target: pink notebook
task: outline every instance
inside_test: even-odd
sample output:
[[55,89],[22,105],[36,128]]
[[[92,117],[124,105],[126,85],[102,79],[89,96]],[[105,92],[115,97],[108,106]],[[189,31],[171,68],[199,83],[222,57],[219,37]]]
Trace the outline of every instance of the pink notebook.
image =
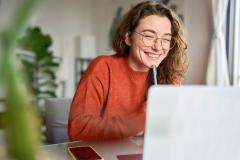
[[118,160],[142,160],[142,154],[129,154],[127,155],[117,155]]

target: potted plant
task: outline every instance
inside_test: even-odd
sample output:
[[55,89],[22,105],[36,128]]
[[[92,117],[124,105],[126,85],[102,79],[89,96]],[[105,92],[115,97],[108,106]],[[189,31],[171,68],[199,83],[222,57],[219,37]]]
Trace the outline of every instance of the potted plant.
[[33,92],[37,98],[38,105],[41,111],[44,112],[44,108],[43,108],[46,98],[56,97],[56,90],[58,86],[56,82],[56,70],[60,64],[60,58],[54,56],[52,51],[49,49],[52,44],[52,39],[49,34],[43,34],[39,27],[28,27],[23,37],[19,39],[18,44],[19,42],[19,47],[21,52],[22,53],[18,54],[25,68],[30,85]]

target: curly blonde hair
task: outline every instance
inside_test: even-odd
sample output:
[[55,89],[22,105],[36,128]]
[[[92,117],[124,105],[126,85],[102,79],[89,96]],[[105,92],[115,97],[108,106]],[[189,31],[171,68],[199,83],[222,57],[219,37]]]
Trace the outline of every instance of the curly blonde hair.
[[[182,81],[184,77],[188,67],[188,59],[186,51],[187,47],[186,40],[185,42],[184,28],[181,21],[176,14],[167,7],[160,1],[146,1],[138,4],[125,14],[122,20],[115,33],[112,43],[112,47],[116,52],[119,56],[125,56],[129,54],[130,47],[125,43],[125,37],[126,33],[132,34],[135,30],[138,25],[140,20],[148,16],[153,15],[157,15],[162,17],[166,17],[170,20],[171,24],[171,29],[173,40],[175,40],[175,44],[166,57],[157,68],[158,75],[157,79],[159,84],[172,84],[177,82],[175,81]],[[150,70],[149,79],[149,86],[153,84],[152,74],[152,70]]]

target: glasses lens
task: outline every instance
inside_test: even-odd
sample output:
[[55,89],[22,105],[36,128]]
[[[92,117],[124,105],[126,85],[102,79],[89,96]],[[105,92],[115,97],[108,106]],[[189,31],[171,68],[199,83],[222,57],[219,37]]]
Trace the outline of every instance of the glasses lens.
[[172,49],[175,45],[176,41],[174,37],[170,38],[157,38],[156,35],[145,33],[143,33],[139,35],[143,36],[142,37],[143,44],[148,47],[150,47],[154,45],[156,43],[157,43],[162,46],[162,47],[164,50],[168,50]]
[[162,47],[164,50],[168,50],[172,49],[175,45],[175,41],[176,43],[175,38],[172,37],[171,39],[161,39],[161,43]]
[[152,46],[154,44],[156,37],[152,35],[151,35],[146,34],[142,36],[142,40],[145,45],[148,46]]

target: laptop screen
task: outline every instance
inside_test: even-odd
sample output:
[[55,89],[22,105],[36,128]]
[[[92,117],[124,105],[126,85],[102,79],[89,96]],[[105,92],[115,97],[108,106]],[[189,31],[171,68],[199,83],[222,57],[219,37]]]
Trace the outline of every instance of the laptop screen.
[[146,127],[144,143],[144,160],[160,159],[167,160],[231,160],[235,160],[240,159],[240,88],[224,87],[191,86],[183,86],[179,87],[173,86],[158,86],[150,88],[148,97]]

